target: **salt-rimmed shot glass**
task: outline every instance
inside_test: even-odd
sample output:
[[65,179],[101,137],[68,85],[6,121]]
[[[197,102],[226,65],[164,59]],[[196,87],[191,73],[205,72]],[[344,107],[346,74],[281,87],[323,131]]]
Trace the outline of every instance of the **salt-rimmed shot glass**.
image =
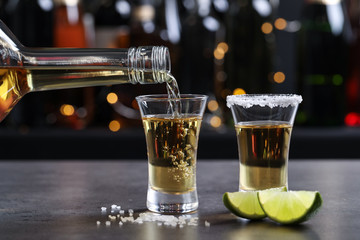
[[227,97],[227,105],[231,110],[234,121],[237,138],[239,159],[240,163],[239,180],[239,191],[258,190],[262,190],[272,188],[288,189],[288,159],[291,135],[295,117],[298,106],[302,101],[302,96],[291,94],[245,94],[243,95],[232,95]]
[[196,184],[196,167],[198,143],[200,128],[207,100],[207,95],[184,94],[179,98],[170,98],[166,95],[146,95],[136,97],[141,113],[146,140],[148,159],[148,180],[147,207],[150,211],[165,213],[183,213],[195,211],[198,207],[198,198]]

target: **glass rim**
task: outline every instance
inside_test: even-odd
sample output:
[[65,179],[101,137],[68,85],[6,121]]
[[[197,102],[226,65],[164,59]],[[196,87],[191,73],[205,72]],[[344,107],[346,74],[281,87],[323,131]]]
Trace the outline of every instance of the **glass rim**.
[[245,108],[249,108],[255,106],[265,107],[266,106],[271,108],[276,107],[287,107],[292,106],[294,107],[301,103],[303,99],[301,95],[293,94],[243,94],[241,95],[228,95],[226,99],[227,107],[231,108],[233,106],[240,106]]
[[139,101],[160,101],[179,100],[197,100],[195,99],[201,100],[205,100],[209,97],[207,95],[199,94],[180,94],[180,98],[168,98],[170,97],[166,94],[150,94],[148,95],[141,95],[136,97],[136,100]]

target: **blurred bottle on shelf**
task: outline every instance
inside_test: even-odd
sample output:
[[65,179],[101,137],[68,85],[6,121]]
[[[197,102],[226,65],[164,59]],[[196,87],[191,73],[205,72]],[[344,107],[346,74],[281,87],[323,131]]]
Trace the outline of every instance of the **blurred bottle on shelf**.
[[[210,0],[185,0],[181,2],[181,46],[183,50],[180,56],[180,70],[179,75],[180,79],[179,83],[181,91],[208,94],[212,94],[214,91],[214,75],[215,71],[214,60],[214,49],[222,37],[218,36],[221,30],[223,30],[222,22],[219,16],[219,12],[215,11],[214,6],[214,1]],[[225,10],[226,11],[228,7],[224,6]],[[222,1],[226,4],[227,4],[227,1]]]
[[224,117],[226,122],[231,125],[232,118],[229,111],[226,106],[226,96],[232,94],[255,93],[265,93],[271,91],[271,84],[275,82],[273,80],[275,45],[275,36],[273,24],[276,15],[277,7],[276,1],[262,0],[237,0],[233,1],[229,1],[229,9],[225,18],[225,27],[226,31],[224,44],[218,46],[216,50],[220,50],[223,69],[215,73],[215,81],[219,87],[216,91],[217,98],[224,111]]
[[[19,0],[15,1],[11,0],[5,0],[0,2],[0,17],[5,23],[24,45],[31,47],[53,47],[53,21],[54,5],[52,0],[40,0],[36,1],[30,0]],[[25,131],[31,127],[44,127],[47,125],[46,118],[46,107],[50,97],[49,93],[44,92],[36,95],[31,95],[25,96],[26,100],[19,103],[16,109],[7,117],[1,125],[5,127],[15,127]]]
[[88,42],[86,38],[86,32],[85,25],[83,19],[84,16],[81,3],[81,0],[74,0],[70,1],[64,0],[54,0],[55,4],[54,17],[54,47],[65,47],[84,48],[88,47]]
[[130,33],[129,25],[131,13],[131,3],[127,0],[102,0],[99,5],[94,15],[95,21],[95,46],[101,48],[127,48],[130,46],[129,39],[129,31]]
[[350,22],[353,34],[353,37],[350,46],[349,54],[348,75],[346,82],[346,101],[347,105],[346,109],[345,124],[348,126],[360,126],[360,2],[356,0],[347,0],[347,11],[349,15]]
[[301,22],[301,27],[298,38],[298,76],[299,90],[304,99],[304,101],[299,108],[296,121],[300,124],[319,126],[330,126],[343,125],[345,113],[345,82],[347,70],[349,42],[351,38],[351,30],[346,12],[344,8],[344,4],[342,0],[305,0],[303,8]]
[[225,39],[225,33],[224,18],[229,8],[229,4],[228,0],[185,0],[180,2],[181,36],[181,41],[180,43],[182,50],[180,55],[179,74],[180,81],[179,82],[180,89],[184,92],[189,92],[200,93],[209,95],[209,103],[205,114],[203,123],[204,127],[213,130],[220,131],[224,130],[222,109],[219,105],[216,92],[221,91],[221,86],[222,82],[217,82],[216,74],[223,71],[223,56],[216,51],[218,45],[223,46]]
[[227,74],[226,87],[232,91],[237,88],[241,88],[248,93],[254,93],[269,92],[270,88],[270,83],[272,79],[270,75],[273,70],[273,59],[275,39],[272,22],[273,22],[273,8],[269,0],[239,0],[237,1],[232,1],[230,5],[228,17],[226,20],[226,28],[230,31],[227,31],[226,40],[229,46],[229,50],[225,56],[225,70]]
[[[47,107],[47,119],[51,125],[51,123],[59,127],[69,127],[75,129],[82,129],[91,124],[95,113],[95,96],[96,88],[92,87],[86,87],[88,88],[70,89],[53,92],[52,105]],[[92,34],[88,32],[93,31],[92,26],[87,24],[84,13],[81,0],[74,0],[70,1],[66,0],[54,0],[54,24],[53,28],[54,40],[54,47],[65,48],[86,48],[91,45],[91,41],[89,38]],[[61,109],[65,104],[71,106],[75,109],[75,113],[71,115],[65,115]]]
[[177,78],[177,71],[176,71],[178,55],[178,45],[180,41],[180,32],[181,30],[177,0],[134,0],[130,24],[130,44],[136,46],[140,46],[147,43],[151,44],[167,46],[172,54],[173,69],[174,75]]

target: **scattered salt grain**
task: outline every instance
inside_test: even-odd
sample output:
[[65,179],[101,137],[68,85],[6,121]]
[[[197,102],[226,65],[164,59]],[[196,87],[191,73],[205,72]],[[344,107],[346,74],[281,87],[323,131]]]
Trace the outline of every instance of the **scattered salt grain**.
[[134,217],[130,216],[131,217],[121,217],[121,221],[125,223],[126,222],[131,222],[131,223],[135,222]]
[[188,223],[188,225],[193,226],[198,226],[198,218],[196,217],[192,218],[191,217]]
[[[107,216],[109,220],[105,222],[105,226],[110,226],[115,220],[119,220],[119,226],[123,226],[122,225],[127,222],[132,223],[142,224],[145,222],[155,222],[159,226],[175,227],[184,228],[185,225],[192,226],[198,226],[198,222],[199,218],[197,217],[193,217],[190,215],[182,215],[178,217],[173,215],[163,215],[155,213],[148,212],[140,213],[138,217],[134,218],[134,209],[128,209],[127,211],[129,215],[125,217],[125,210],[120,208],[121,206],[113,204],[111,207],[111,214]],[[205,227],[210,227],[210,222],[205,221]],[[101,207],[101,210],[103,213],[106,212],[106,207]],[[100,227],[101,223],[99,220],[95,223]]]
[[172,215],[161,215],[153,213],[140,213],[138,219],[137,217],[136,221],[153,222],[157,222],[157,225],[160,226],[164,225],[165,226],[169,226],[174,227],[178,226],[182,228],[184,225],[197,226],[198,224],[198,217],[185,216],[181,216],[177,217]]
[[134,210],[133,209],[129,209],[128,212],[129,212],[129,216],[133,216]]
[[135,222],[139,224],[143,224],[143,221],[141,220],[136,219]]
[[198,226],[198,223],[196,222],[188,222],[188,224],[186,225],[191,226]]

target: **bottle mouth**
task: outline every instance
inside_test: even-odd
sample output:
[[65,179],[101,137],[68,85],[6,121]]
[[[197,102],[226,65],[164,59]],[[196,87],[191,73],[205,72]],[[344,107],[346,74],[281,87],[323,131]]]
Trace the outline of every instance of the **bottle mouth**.
[[171,72],[170,54],[168,48],[163,46],[154,46],[152,50],[152,61],[154,64],[153,68],[158,71],[162,71]]
[[163,46],[143,46],[136,48],[130,48],[128,54],[128,64],[129,76],[130,82],[134,84],[138,83],[145,84],[157,83],[161,83],[166,81],[171,70],[171,65],[170,54],[168,48]]

